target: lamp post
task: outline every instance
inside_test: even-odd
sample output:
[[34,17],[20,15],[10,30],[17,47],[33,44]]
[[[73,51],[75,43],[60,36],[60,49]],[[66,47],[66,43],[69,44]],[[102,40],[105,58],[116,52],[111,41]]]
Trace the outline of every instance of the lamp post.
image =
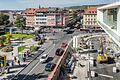
[[[90,52],[88,52],[88,61],[89,59],[88,64],[88,76],[89,80],[90,80],[91,76],[90,65]],[[92,29],[90,29],[89,32],[91,35],[90,35],[92,38]],[[92,43],[90,39],[90,49],[92,49]]]

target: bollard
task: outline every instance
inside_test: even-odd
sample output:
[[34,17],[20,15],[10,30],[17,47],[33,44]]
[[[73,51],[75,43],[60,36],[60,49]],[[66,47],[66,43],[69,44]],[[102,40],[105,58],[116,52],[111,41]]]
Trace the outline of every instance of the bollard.
[[113,73],[117,73],[117,68],[115,67],[113,67]]

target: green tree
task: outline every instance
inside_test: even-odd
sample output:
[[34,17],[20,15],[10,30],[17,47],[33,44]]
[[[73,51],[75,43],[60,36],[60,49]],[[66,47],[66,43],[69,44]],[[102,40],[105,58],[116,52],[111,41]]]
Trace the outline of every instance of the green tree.
[[25,18],[21,16],[18,16],[15,22],[15,26],[21,29],[23,34],[23,28],[24,30],[26,23],[25,25],[26,21],[25,23]]
[[5,42],[6,38],[7,37],[3,36],[1,37],[0,38],[0,46],[3,47]]
[[10,21],[9,20],[9,16],[2,13],[0,15],[0,25],[8,25]]
[[6,36],[6,38],[8,42],[8,44],[11,44],[11,40],[10,40],[12,37],[13,36],[9,33],[7,33]]

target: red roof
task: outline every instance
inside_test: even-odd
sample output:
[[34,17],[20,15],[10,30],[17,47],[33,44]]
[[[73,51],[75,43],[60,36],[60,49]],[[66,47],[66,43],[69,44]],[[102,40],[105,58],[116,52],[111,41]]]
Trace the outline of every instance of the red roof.
[[36,12],[37,8],[29,8],[25,10],[24,14],[26,15],[30,15],[31,16],[35,15],[35,10]]
[[88,8],[85,12],[85,14],[97,14],[97,7],[92,7]]
[[46,8],[39,8],[35,11],[40,12],[46,12],[50,9]]

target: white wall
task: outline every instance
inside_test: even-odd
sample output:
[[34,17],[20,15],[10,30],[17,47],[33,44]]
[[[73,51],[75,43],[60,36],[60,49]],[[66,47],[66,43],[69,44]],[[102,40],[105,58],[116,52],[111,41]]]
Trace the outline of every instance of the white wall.
[[98,10],[97,8],[97,21],[99,21],[103,22],[103,10]]
[[120,6],[117,10],[117,33],[120,34]]

